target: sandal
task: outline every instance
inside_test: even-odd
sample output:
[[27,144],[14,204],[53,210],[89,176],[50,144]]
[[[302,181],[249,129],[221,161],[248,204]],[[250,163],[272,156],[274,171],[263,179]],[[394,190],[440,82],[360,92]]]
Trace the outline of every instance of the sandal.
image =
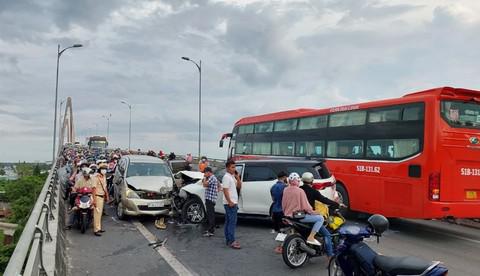
[[231,248],[236,249],[241,249],[241,248],[240,244],[236,241],[235,241],[231,243],[230,246]]

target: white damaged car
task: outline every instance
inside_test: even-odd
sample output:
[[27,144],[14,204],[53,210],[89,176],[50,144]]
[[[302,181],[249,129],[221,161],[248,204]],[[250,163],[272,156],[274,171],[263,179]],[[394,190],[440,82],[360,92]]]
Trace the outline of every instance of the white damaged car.
[[[311,172],[315,177],[314,186],[318,190],[325,196],[333,200],[338,200],[338,194],[335,188],[335,177],[331,175],[323,161],[313,160],[244,160],[236,162],[236,169],[239,173],[243,183],[239,196],[238,211],[239,215],[254,216],[267,216],[271,215],[271,207],[272,201],[270,193],[270,188],[276,183],[277,175],[280,171],[284,171],[288,173],[297,172],[300,176],[305,172]],[[175,176],[177,184],[181,187],[179,192],[179,196],[182,200],[177,203],[183,218],[188,223],[200,223],[206,218],[205,207],[205,189],[202,185],[203,173],[187,171],[180,171]],[[224,214],[223,195],[220,191],[215,207],[216,213]],[[214,174],[220,182],[225,174],[225,169],[221,170],[217,170]]]
[[159,158],[149,156],[133,155],[126,155],[120,159],[113,179],[114,187],[114,199],[117,206],[117,215],[119,219],[123,219],[127,216],[150,215],[154,216],[162,214],[169,214],[171,209],[174,180],[173,175],[167,163]]

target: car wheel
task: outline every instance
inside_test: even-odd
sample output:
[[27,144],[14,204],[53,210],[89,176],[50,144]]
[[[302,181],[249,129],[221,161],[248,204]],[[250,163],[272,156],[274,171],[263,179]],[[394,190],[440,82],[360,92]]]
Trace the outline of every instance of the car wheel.
[[182,208],[182,216],[184,220],[188,223],[194,224],[198,224],[204,221],[206,214],[203,204],[203,203],[199,198],[195,197],[188,199],[185,203]]
[[120,220],[126,220],[127,216],[125,214],[125,209],[122,202],[120,201],[122,200],[119,200],[117,206],[116,212],[117,216]]
[[342,184],[337,183],[336,187],[337,193],[338,191],[339,203],[343,203],[345,205],[349,207],[345,209],[341,209],[340,212],[342,215],[343,216],[352,216],[353,214],[353,213],[350,209],[350,205],[349,198],[348,194],[345,188]]

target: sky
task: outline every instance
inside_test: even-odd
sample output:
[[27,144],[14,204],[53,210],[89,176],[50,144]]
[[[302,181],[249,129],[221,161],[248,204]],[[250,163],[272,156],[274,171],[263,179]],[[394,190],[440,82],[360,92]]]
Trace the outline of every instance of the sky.
[[179,0],[148,1],[112,0],[81,0],[75,1],[53,0],[0,0],[0,161],[44,161],[51,160],[54,110],[57,44],[64,48],[80,42],[84,47],[65,50],[60,59],[59,86],[59,103],[68,96],[72,97],[76,139],[83,143],[88,135],[106,135],[108,121],[102,116],[111,114],[109,139],[112,147],[128,148],[129,108],[120,102],[124,100],[132,104],[132,149],[173,151],[179,154],[196,153],[198,137],[198,71],[194,64],[180,59],[184,55],[202,64],[202,153],[213,158],[226,158],[226,150],[217,146],[222,134],[231,131],[234,123],[241,117],[298,108],[325,108],[381,99],[399,97],[407,93],[442,86],[461,87],[480,90],[480,42],[480,0],[320,0],[304,1],[210,0],[189,1]]

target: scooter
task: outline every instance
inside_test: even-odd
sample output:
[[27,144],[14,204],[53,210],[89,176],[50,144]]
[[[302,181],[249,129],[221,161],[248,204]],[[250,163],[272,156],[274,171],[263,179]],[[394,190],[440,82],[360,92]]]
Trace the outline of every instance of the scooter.
[[78,227],[79,227],[82,234],[86,231],[92,220],[93,212],[93,207],[94,209],[92,198],[92,189],[87,187],[83,187],[77,191],[75,200],[75,204],[71,211],[76,212],[75,215]]
[[336,254],[330,261],[328,266],[329,276],[355,276],[359,275],[364,276],[384,276],[407,275],[438,276],[443,276],[448,274],[448,270],[440,261],[427,261],[416,257],[410,256],[397,257],[380,255],[368,246],[363,240],[373,236],[377,238],[377,244],[383,232],[387,230],[389,226],[388,220],[382,215],[374,214],[368,220],[369,224],[365,227],[361,227],[356,225],[346,225],[341,227],[338,232],[340,241],[336,248]]
[[[284,217],[282,220],[286,228],[282,228],[276,238],[276,241],[283,242],[282,251],[282,256],[285,263],[292,268],[298,268],[302,266],[312,257],[316,257],[326,255],[326,250],[324,238],[319,232],[315,238],[320,242],[320,245],[313,245],[306,242],[312,228],[313,224],[300,222],[301,218],[290,218]],[[335,210],[325,221],[325,225],[327,229],[331,234],[332,245],[334,249],[339,241],[337,231],[341,225],[345,224],[345,218],[340,214],[339,210]]]

